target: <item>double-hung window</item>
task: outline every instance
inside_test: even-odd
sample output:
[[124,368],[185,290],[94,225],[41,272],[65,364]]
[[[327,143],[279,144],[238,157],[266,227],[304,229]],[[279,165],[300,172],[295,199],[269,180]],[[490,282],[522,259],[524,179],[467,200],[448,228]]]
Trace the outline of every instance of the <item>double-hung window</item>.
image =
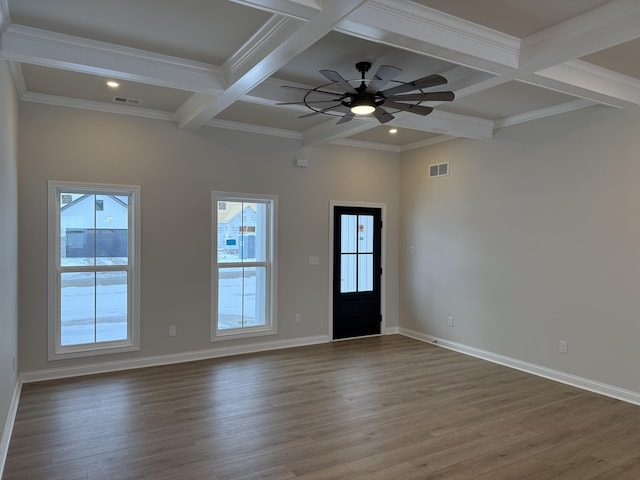
[[49,181],[49,359],[55,359],[127,351],[139,349],[139,187]]
[[222,192],[213,192],[213,223],[212,316],[212,340],[272,334],[277,333],[275,312],[276,284],[276,221],[277,197],[272,195],[241,194]]

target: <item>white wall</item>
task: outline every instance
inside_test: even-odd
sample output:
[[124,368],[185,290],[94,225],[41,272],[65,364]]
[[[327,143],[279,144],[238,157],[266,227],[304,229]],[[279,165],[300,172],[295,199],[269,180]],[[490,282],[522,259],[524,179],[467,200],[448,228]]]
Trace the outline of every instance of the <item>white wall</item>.
[[[329,205],[331,200],[387,204],[388,214],[386,233],[387,276],[386,313],[387,328],[397,326],[398,309],[399,158],[397,154],[334,146],[303,150],[296,141],[205,127],[195,132],[179,130],[173,123],[41,105],[22,103],[20,114],[19,135],[20,156],[19,175],[20,197],[20,353],[21,371],[28,372],[99,362],[219,348],[231,345],[327,335],[329,328]],[[142,226],[141,307],[141,352],[113,356],[48,362],[47,358],[46,207],[47,180],[78,181],[141,185]],[[210,292],[211,190],[279,194],[278,335],[240,341],[210,343]],[[310,165],[306,169],[294,167],[295,157],[308,158]],[[321,257],[321,266],[308,266],[309,255]],[[167,326],[176,324],[178,336],[170,339]],[[302,324],[295,324],[295,313],[302,314]]]
[[[18,116],[17,97],[7,63],[0,59],[0,436],[10,410],[13,395],[17,381],[17,366],[14,371],[14,359],[17,359],[18,337],[18,292],[17,288],[18,278],[18,224],[17,220],[18,204],[17,151],[17,132]],[[0,451],[0,474],[2,463],[2,455]]]
[[[640,196],[640,109],[623,111],[596,107],[501,130],[489,141],[453,141],[404,154],[401,164],[401,327],[639,393],[640,387]],[[450,160],[450,176],[427,180],[427,165]],[[560,339],[568,341],[569,353],[563,356],[557,347]],[[447,327],[447,315],[455,315],[454,328]],[[408,246],[415,246],[414,256],[408,255]]]

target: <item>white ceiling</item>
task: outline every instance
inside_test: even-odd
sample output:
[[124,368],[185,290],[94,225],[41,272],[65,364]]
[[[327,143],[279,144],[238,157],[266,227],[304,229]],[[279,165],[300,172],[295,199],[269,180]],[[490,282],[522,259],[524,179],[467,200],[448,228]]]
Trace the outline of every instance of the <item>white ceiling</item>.
[[[0,0],[0,56],[10,62],[21,100],[149,117],[175,122],[176,128],[197,129],[205,125],[297,139],[304,145],[335,142],[396,151],[402,151],[459,137],[478,139],[490,138],[497,129],[595,105],[623,108],[640,103],[640,0],[629,0],[375,0]],[[453,90],[457,98],[451,103],[430,103],[436,110],[426,117],[402,112],[382,127],[374,118],[359,118],[337,126],[338,116],[319,115],[297,118],[310,112],[305,106],[275,104],[300,101],[305,92],[280,88],[284,85],[312,88],[329,82],[318,70],[335,70],[350,81],[360,78],[354,66],[359,60],[373,63],[371,74],[383,63],[403,70],[396,80],[404,83],[435,73],[446,76],[450,84],[432,90]],[[114,103],[113,96],[142,100],[139,106]],[[115,91],[105,85],[107,79],[117,79],[121,86]],[[399,128],[397,135],[388,134],[389,126]]]

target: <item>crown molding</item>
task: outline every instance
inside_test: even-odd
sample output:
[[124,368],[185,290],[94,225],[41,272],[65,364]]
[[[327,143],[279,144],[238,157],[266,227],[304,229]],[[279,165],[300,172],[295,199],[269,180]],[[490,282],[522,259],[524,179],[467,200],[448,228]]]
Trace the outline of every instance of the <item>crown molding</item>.
[[577,110],[597,105],[595,103],[584,99],[578,99],[572,101],[528,112],[521,114],[515,115],[494,121],[494,129],[503,128],[509,126],[536,120]]
[[264,126],[231,121],[214,118],[204,123],[204,126],[227,129],[251,133],[273,136],[301,141],[303,137],[302,133],[295,131]]
[[331,142],[330,143],[337,145],[359,148],[399,153],[402,151],[400,146],[372,142],[355,140],[345,139],[338,139]]
[[133,116],[166,121],[176,121],[175,114],[167,112],[139,107],[112,104],[101,102],[91,101],[45,94],[27,92],[19,98],[23,101],[64,107],[108,113]]
[[8,61],[9,68],[12,76],[18,97],[21,98],[27,93],[26,86],[22,70],[20,63]]
[[453,140],[459,139],[459,137],[447,135],[438,135],[438,136],[428,139],[408,144],[401,147],[400,151],[404,152],[417,149],[426,147]]
[[19,25],[11,24],[3,36],[0,56],[8,60],[97,75],[108,76],[120,79],[146,83],[159,86],[212,94],[220,93],[224,85],[224,76],[220,67],[180,58],[112,44]]

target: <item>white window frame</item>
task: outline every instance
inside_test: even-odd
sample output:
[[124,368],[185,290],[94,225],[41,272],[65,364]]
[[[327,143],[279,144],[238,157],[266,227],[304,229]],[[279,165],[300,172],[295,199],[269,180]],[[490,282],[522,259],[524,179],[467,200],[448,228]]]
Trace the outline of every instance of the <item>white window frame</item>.
[[[109,354],[140,350],[140,187],[136,186],[56,181],[48,181],[48,359],[53,360]],[[106,195],[120,195],[129,197],[128,210],[128,266],[65,267],[60,265],[60,203],[59,196],[61,192]],[[61,346],[60,279],[61,273],[70,271],[87,271],[91,272],[112,271],[127,271],[127,322],[127,339],[119,341],[93,343],[68,346]]]
[[[277,266],[277,219],[278,195],[213,191],[212,196],[212,267],[211,290],[212,294],[211,309],[211,341],[215,341],[277,334]],[[267,225],[265,229],[267,233],[265,254],[266,258],[264,262],[238,263],[218,263],[218,226],[217,205],[219,201],[233,202],[262,203],[267,204]],[[218,329],[218,273],[220,268],[229,268],[254,265],[266,267],[266,295],[265,316],[266,322],[265,326],[245,327],[233,329]]]

